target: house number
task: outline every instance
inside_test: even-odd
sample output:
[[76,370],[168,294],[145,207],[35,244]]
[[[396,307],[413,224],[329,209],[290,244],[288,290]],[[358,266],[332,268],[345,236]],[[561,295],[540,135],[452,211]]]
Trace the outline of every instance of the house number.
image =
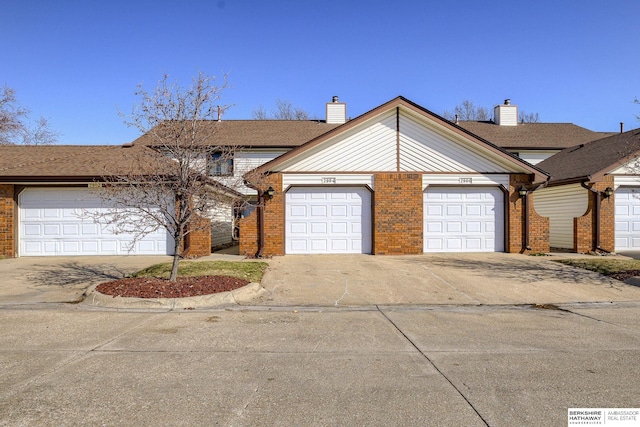
[[324,177],[320,179],[323,184],[335,184],[336,182],[336,178],[334,177]]
[[459,183],[462,184],[472,184],[472,178],[459,178]]

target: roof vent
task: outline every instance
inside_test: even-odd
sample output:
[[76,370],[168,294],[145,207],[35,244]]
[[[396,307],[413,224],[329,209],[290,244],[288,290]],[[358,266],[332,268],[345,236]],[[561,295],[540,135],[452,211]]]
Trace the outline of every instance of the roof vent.
[[346,122],[346,104],[338,101],[339,100],[338,96],[332,96],[332,102],[326,104],[326,123],[331,124],[342,124]]
[[494,119],[496,124],[503,126],[517,126],[518,114],[518,110],[516,105],[511,105],[511,99],[505,99],[504,104],[495,106],[494,109]]

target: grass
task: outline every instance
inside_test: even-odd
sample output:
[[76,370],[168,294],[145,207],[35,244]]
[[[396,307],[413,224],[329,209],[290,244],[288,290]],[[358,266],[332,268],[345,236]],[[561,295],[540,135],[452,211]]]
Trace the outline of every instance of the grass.
[[[178,272],[178,276],[206,276],[219,275],[235,277],[245,279],[254,282],[260,282],[268,265],[266,262],[241,262],[219,261],[180,261]],[[171,267],[171,263],[162,263],[153,265],[137,272],[130,276],[135,278],[144,277],[154,277],[169,278]]]
[[626,259],[613,259],[609,257],[594,257],[593,259],[589,258],[567,259],[553,260],[568,265],[593,271],[607,275],[634,270],[640,270],[640,260]]

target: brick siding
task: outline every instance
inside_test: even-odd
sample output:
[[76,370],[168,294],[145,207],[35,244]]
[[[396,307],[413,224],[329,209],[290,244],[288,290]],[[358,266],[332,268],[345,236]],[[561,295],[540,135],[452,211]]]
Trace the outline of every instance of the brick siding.
[[207,218],[197,217],[192,221],[192,231],[188,234],[189,249],[186,257],[193,258],[211,255],[211,222]]
[[15,225],[16,205],[14,199],[14,185],[0,185],[0,256],[9,257],[13,257],[16,255],[15,240],[15,233],[16,235]]
[[422,179],[421,174],[409,173],[381,173],[374,176],[375,190],[373,197],[373,253],[378,255],[415,254],[423,253],[423,202]]
[[[582,216],[574,219],[574,250],[579,253],[586,253],[596,250],[596,225],[595,206],[598,195],[590,191],[588,192],[588,208],[586,213]],[[615,194],[608,198],[601,198],[600,209],[600,248],[610,252],[615,251]],[[613,176],[606,176],[603,181],[595,183],[592,188],[600,192],[604,191],[608,187],[613,187]]]
[[505,201],[507,205],[508,226],[506,232],[507,244],[505,251],[511,253],[545,253],[550,251],[549,238],[549,218],[540,216],[535,210],[534,205],[534,197],[527,196],[527,209],[529,213],[529,245],[530,249],[526,249],[525,240],[525,234],[524,199],[519,196],[519,189],[524,185],[529,184],[529,176],[524,174],[515,174],[510,176],[509,192]]
[[[263,256],[284,255],[285,249],[285,195],[282,191],[282,174],[276,173],[264,177],[261,187],[265,190],[271,186],[275,191],[273,199],[267,199],[265,203],[264,212],[264,234],[265,238]],[[250,215],[240,220],[240,237],[239,248],[240,254],[247,256],[255,256],[259,249],[259,245],[258,224],[259,220],[258,207]]]

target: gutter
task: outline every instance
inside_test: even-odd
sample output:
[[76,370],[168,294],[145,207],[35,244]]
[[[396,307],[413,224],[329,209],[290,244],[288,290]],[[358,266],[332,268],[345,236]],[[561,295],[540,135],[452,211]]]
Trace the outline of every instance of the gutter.
[[601,199],[601,195],[599,191],[592,188],[593,184],[590,186],[586,185],[588,181],[581,181],[581,186],[591,192],[595,195],[594,213],[595,219],[595,250],[598,250],[609,253],[611,252],[600,247],[600,221]]

